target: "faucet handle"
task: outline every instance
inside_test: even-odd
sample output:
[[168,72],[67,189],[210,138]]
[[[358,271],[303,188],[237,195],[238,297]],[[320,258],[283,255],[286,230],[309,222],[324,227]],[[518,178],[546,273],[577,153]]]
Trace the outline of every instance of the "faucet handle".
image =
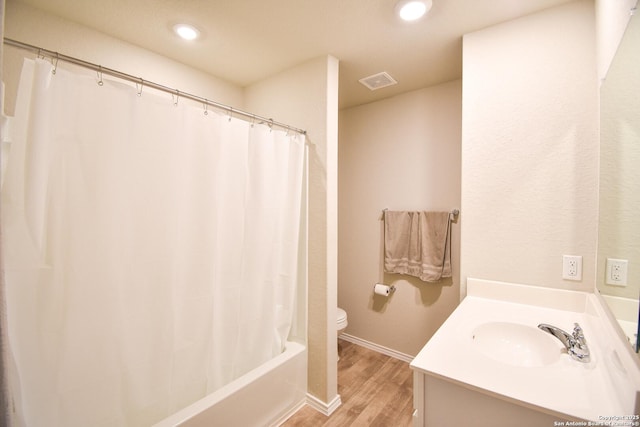
[[569,334],[561,329],[549,324],[539,324],[538,328],[552,335],[561,341],[566,348],[567,352],[572,358],[581,362],[590,362],[590,352],[589,350],[581,328],[578,323],[575,323],[573,333]]
[[576,322],[574,325],[573,336],[578,343],[582,346],[582,345],[586,345],[586,339],[585,339],[583,331],[579,324]]

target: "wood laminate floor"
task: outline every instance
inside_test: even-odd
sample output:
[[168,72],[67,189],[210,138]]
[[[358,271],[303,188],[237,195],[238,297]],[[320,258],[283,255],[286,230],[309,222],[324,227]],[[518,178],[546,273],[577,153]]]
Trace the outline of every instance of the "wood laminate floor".
[[341,397],[342,405],[329,417],[325,416],[308,406],[303,407],[281,426],[285,427],[353,427],[357,426],[368,427],[410,427],[412,423],[413,402],[412,373],[408,363],[396,359],[343,340],[339,340],[338,383],[338,392]]

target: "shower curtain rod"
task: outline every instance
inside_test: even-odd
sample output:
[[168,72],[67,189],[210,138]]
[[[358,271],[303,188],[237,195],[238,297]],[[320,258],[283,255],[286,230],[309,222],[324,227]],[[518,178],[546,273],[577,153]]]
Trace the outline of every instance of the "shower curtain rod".
[[138,84],[142,87],[149,87],[164,92],[169,93],[178,98],[183,98],[191,100],[226,111],[232,116],[237,115],[250,119],[254,122],[261,124],[266,124],[271,127],[275,126],[306,135],[306,131],[277,121],[244,111],[195,95],[184,92],[156,83],[122,72],[91,63],[80,59],[65,55],[46,49],[24,43],[5,37],[3,40],[6,45],[30,51],[42,57],[47,56],[55,60],[54,67],[56,67],[58,61],[63,61],[84,67],[95,71],[101,75],[107,75]]

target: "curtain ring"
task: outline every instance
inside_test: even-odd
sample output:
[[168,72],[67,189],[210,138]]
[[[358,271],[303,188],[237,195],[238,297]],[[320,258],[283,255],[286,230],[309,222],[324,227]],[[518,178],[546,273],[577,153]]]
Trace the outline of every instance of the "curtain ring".
[[229,116],[228,121],[231,122],[233,114],[233,107],[229,107]]
[[137,96],[140,97],[142,96],[142,93],[144,81],[141,77],[140,80],[140,85],[138,89],[138,83],[136,83],[136,86]]
[[173,98],[174,96],[172,93],[172,98],[174,102],[174,106],[177,107],[178,105],[180,93],[179,90],[176,90],[175,93],[175,98]]
[[100,86],[103,86],[104,82],[103,84],[102,67],[103,66],[99,66],[99,69],[97,73],[98,77],[98,82],[96,83]]
[[208,114],[208,100],[205,99],[205,102],[203,104],[204,111],[204,115],[207,116]]
[[270,130],[270,132],[272,132],[274,124],[274,121],[271,117],[268,122],[268,126]]
[[59,53],[56,52],[56,57],[52,59],[53,68],[52,73],[54,75],[56,74],[59,58]]

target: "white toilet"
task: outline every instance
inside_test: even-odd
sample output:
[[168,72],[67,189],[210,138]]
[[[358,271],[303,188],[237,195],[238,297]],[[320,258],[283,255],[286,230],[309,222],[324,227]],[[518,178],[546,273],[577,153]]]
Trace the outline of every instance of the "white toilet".
[[340,335],[347,326],[348,325],[347,314],[343,309],[339,308],[337,308],[337,332],[338,336]]
[[[338,307],[337,310],[337,335],[340,336],[340,335],[348,325],[347,317],[347,313],[342,309]],[[338,361],[340,358],[339,356],[340,352],[340,347],[338,342]]]

